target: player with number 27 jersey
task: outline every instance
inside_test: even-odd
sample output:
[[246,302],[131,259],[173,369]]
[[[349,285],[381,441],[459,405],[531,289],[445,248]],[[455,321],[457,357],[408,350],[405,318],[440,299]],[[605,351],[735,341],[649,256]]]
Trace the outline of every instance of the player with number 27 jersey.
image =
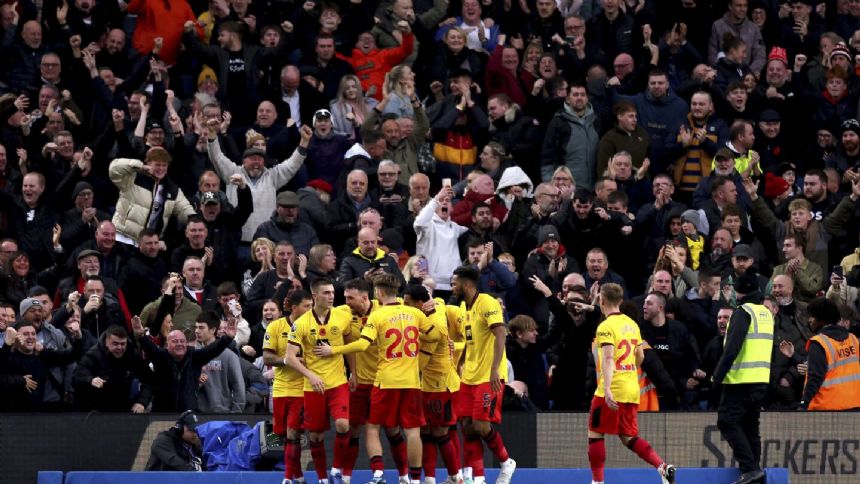
[[[602,361],[600,349],[603,345],[612,345],[614,349],[614,357],[615,365],[610,388],[615,401],[625,403],[633,403],[638,405],[640,392],[637,369],[636,354],[636,348],[642,341],[638,325],[630,318],[622,314],[614,314],[609,316],[598,326],[593,350],[596,364],[596,374],[600,377],[602,370]],[[603,385],[598,385],[594,394],[598,397],[605,397]]]

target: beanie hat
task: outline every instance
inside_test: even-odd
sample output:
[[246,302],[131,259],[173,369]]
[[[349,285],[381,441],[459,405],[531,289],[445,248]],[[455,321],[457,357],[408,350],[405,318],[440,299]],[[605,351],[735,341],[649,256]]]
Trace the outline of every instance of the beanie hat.
[[333,190],[333,186],[324,180],[320,179],[315,179],[308,182],[306,186],[331,194]]
[[851,63],[853,60],[851,54],[849,50],[845,45],[840,43],[835,46],[832,50],[829,56],[831,63],[834,57],[838,55],[844,55]]
[[211,80],[218,84],[217,77],[213,69],[208,66],[204,65],[198,77],[197,82],[197,86],[198,86],[207,80]]
[[38,299],[32,298],[25,298],[20,302],[19,309],[19,315],[22,316],[28,312],[31,309],[35,307],[37,308],[41,308],[41,303]]
[[699,229],[700,215],[698,211],[692,209],[688,209],[681,214],[681,219],[682,223],[687,222],[691,223],[695,227],[697,231],[701,231]]
[[768,172],[765,176],[765,190],[764,194],[766,198],[771,199],[779,197],[789,189],[789,184],[780,176],[778,176],[773,173]]
[[552,225],[545,225],[540,227],[538,235],[538,245],[541,245],[549,239],[554,239],[559,242],[559,236],[558,231],[556,227]]
[[76,198],[82,191],[87,190],[94,191],[94,190],[91,184],[87,182],[81,181],[76,184],[72,193],[72,199]]

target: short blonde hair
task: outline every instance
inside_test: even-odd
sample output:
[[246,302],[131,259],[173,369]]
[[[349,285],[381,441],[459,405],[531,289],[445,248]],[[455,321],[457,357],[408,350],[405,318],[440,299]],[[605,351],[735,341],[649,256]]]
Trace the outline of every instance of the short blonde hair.
[[538,328],[537,327],[537,323],[533,318],[527,315],[520,314],[514,317],[509,321],[508,328],[511,335],[517,338],[518,332],[523,332]]
[[619,305],[623,300],[623,289],[620,285],[613,283],[602,284],[600,288],[600,295],[605,304],[612,306]]
[[269,239],[264,237],[261,237],[254,240],[251,244],[251,260],[256,263],[262,262],[257,259],[256,254],[256,248],[261,245],[265,245],[269,247],[270,254],[274,254],[275,245],[274,242]]

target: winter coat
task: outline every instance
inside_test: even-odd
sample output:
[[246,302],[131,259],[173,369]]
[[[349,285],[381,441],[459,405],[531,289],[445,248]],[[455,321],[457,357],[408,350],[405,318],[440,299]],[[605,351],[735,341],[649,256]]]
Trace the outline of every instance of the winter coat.
[[608,167],[609,161],[615,154],[621,151],[626,151],[630,153],[634,170],[638,169],[641,166],[645,159],[649,157],[651,142],[649,135],[640,125],[637,125],[635,131],[628,133],[619,126],[617,124],[614,128],[609,130],[601,139],[598,146],[597,165],[597,177],[603,176]]
[[536,180],[540,178],[540,144],[542,139],[540,123],[532,117],[524,115],[519,107],[513,106],[507,110],[503,116],[491,122],[489,129],[489,140],[498,142],[503,146],[516,165],[521,167]]
[[145,353],[147,361],[153,364],[155,376],[154,389],[153,412],[176,412],[198,408],[198,400],[196,391],[202,369],[208,362],[215,358],[230,345],[233,339],[228,336],[223,336],[214,343],[204,348],[198,349],[188,348],[186,354],[177,362],[165,349],[157,347],[147,335],[140,339],[141,346]]
[[254,234],[253,239],[255,240],[261,237],[267,238],[275,243],[286,240],[292,243],[295,249],[295,254],[303,254],[307,255],[311,247],[319,243],[319,239],[315,230],[309,224],[296,220],[292,225],[279,220],[276,212],[271,215],[270,220],[260,225]]
[[[145,407],[151,402],[152,390],[149,385],[155,377],[151,369],[135,350],[135,345],[129,344],[122,358],[117,358],[109,352],[106,346],[106,335],[102,334],[97,345],[89,349],[77,364],[73,377],[76,403],[81,410],[89,411],[129,413],[133,405],[139,403]],[[96,376],[106,381],[102,388],[94,388],[91,383]],[[136,395],[132,395],[132,386],[135,379],[144,383]]]
[[723,39],[727,33],[741,39],[747,45],[746,56],[744,62],[754,72],[760,72],[765,65],[767,49],[763,41],[761,31],[757,25],[750,20],[745,18],[740,24],[734,24],[731,18],[731,14],[727,12],[723,17],[715,21],[712,25],[710,38],[708,44],[708,65],[717,65],[717,55],[723,51]]
[[684,121],[689,111],[688,103],[671,91],[661,98],[655,98],[647,91],[633,96],[616,96],[634,104],[636,108],[638,117],[638,124],[648,132],[651,140],[651,172],[656,173],[655,169],[660,170],[670,161],[663,159],[668,155],[667,151],[677,135],[680,126]]
[[356,248],[353,252],[342,260],[337,281],[341,284],[356,278],[363,278],[365,273],[369,270],[376,264],[387,264],[381,268],[387,273],[395,275],[401,282],[401,288],[405,287],[406,281],[401,272],[394,257],[386,254],[383,250],[378,249],[374,257],[369,259],[360,252],[360,248]]
[[561,165],[565,165],[571,170],[577,187],[593,189],[596,167],[597,149],[600,129],[599,120],[592,106],[588,105],[582,118],[576,115],[566,102],[563,107],[552,119],[547,127],[541,153],[541,178],[545,181],[550,181],[554,170]]
[[243,166],[235,164],[222,153],[217,137],[214,141],[206,143],[210,159],[223,182],[228,183],[227,194],[230,203],[236,206],[238,203],[237,188],[228,181],[233,174],[241,174],[251,189],[254,206],[254,210],[243,226],[241,241],[249,243],[253,241],[253,235],[259,225],[267,220],[269,216],[276,208],[276,199],[277,191],[291,180],[301,167],[307,154],[304,148],[298,147],[289,158],[270,168],[264,169],[260,177],[254,180],[249,177]]
[[[410,177],[414,174],[419,172],[418,163],[418,151],[425,142],[426,133],[430,128],[430,122],[423,107],[417,107],[415,111],[415,125],[412,133],[408,138],[404,138],[395,146],[389,145],[384,155],[384,159],[389,159],[397,163],[401,170],[398,182],[408,186]],[[362,124],[361,133],[362,137],[366,137],[369,132],[376,128],[379,117],[378,111],[373,109]]]
[[[828,260],[828,245],[834,235],[844,228],[850,220],[856,205],[849,197],[844,197],[832,213],[821,221],[811,220],[805,232],[806,242],[805,256],[822,268],[829,267]],[[789,221],[784,222],[775,217],[764,201],[762,197],[758,197],[753,203],[751,213],[753,221],[760,223],[772,236],[776,244],[780,245],[786,236],[795,232]],[[784,258],[780,250],[780,261]]]
[[120,191],[113,220],[117,233],[122,235],[134,241],[138,240],[140,231],[147,227],[148,219],[154,208],[154,198],[159,185],[163,187],[164,206],[162,217],[158,220],[155,228],[162,236],[169,224],[171,217],[176,216],[181,223],[185,223],[190,215],[195,214],[195,210],[177,185],[168,178],[164,178],[158,183],[151,177],[141,172],[144,163],[139,160],[121,158],[115,160],[110,164],[109,171],[110,178]]

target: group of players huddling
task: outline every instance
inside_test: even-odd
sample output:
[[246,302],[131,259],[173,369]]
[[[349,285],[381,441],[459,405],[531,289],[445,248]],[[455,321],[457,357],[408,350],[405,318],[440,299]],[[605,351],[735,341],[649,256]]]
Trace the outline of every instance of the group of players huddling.
[[[454,272],[451,292],[462,303],[455,307],[438,298],[432,299],[425,286],[409,285],[400,293],[400,281],[388,273],[375,277],[372,283],[359,278],[344,284],[344,306],[334,307],[335,286],[325,278],[311,283],[311,293],[294,291],[283,304],[290,314],[269,324],[264,341],[264,362],[276,368],[273,390],[273,432],[285,439],[285,484],[305,483],[300,461],[302,432],[307,432],[313,464],[321,484],[350,483],[359,450],[359,437],[364,437],[373,477],[368,484],[384,484],[380,427],[384,430],[402,484],[420,484],[423,470],[426,484],[436,484],[436,458],[440,453],[448,474],[447,484],[477,484],[486,482],[483,459],[485,443],[501,464],[496,484],[509,484],[517,466],[492,423],[500,424],[504,381],[507,371],[505,348],[506,331],[502,307],[494,297],[477,291],[479,272],[465,265]],[[665,464],[644,439],[638,438],[636,419],[639,391],[637,368],[642,354],[637,325],[618,312],[621,288],[609,283],[601,288],[599,303],[607,318],[597,330],[598,376],[600,380],[589,419],[589,456],[594,482],[603,482],[604,434],[618,434],[627,447],[657,469],[664,483],[674,482],[675,467]],[[328,468],[323,434],[330,429],[330,420],[334,420],[336,433],[332,468]],[[458,421],[464,438],[462,445],[457,428]]]

